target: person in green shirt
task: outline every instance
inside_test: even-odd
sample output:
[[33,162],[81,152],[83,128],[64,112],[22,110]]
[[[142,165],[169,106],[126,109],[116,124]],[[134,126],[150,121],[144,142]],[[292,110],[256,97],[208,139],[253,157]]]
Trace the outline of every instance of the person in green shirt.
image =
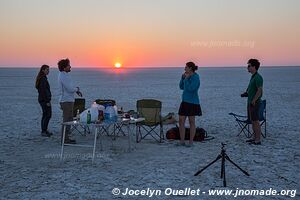
[[248,144],[260,145],[261,143],[261,129],[259,121],[259,107],[261,100],[261,99],[263,92],[263,80],[262,76],[258,73],[258,70],[260,66],[260,62],[256,59],[249,59],[247,69],[248,67],[248,72],[252,74],[251,78],[248,85],[247,91],[240,96],[245,97],[247,97],[247,107],[248,119],[251,120],[253,130],[254,134],[254,138],[246,141],[250,143]]

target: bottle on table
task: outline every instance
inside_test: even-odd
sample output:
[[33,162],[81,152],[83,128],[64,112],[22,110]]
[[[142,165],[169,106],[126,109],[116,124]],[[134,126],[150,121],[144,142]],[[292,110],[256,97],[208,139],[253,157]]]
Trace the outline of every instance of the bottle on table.
[[104,118],[104,114],[103,110],[98,110],[98,121],[102,121]]
[[77,109],[76,120],[76,121],[80,121],[80,113],[79,109]]
[[119,114],[123,114],[123,107],[119,107],[121,108],[116,112]]
[[91,115],[90,110],[88,110],[87,115],[87,124],[90,124],[91,122]]

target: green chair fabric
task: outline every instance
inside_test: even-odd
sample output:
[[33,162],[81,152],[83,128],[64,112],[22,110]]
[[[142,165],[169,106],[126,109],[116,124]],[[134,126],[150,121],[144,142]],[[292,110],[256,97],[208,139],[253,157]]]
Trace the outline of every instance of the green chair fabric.
[[147,136],[150,136],[156,140],[156,141],[161,142],[164,140],[163,129],[162,119],[161,116],[162,102],[158,100],[152,99],[140,99],[142,100],[138,100],[136,106],[137,106],[137,110],[139,117],[141,117],[145,118],[145,121],[138,123],[137,122],[136,137],[136,142],[139,142]]

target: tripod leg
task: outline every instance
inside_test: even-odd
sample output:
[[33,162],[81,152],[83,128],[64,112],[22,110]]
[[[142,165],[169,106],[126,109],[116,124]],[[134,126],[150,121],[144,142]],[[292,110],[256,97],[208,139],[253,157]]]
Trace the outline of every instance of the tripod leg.
[[225,157],[226,156],[222,155],[221,169],[221,178],[223,178],[225,171]]
[[221,158],[223,157],[220,155],[218,155],[216,159],[200,170],[193,175],[196,176],[198,175],[203,171],[214,163]]
[[229,155],[225,155],[225,158],[240,170],[245,174],[245,175],[250,176],[250,174],[241,168],[231,160],[228,156]]
[[222,158],[221,171],[221,178],[223,178],[223,186],[226,187],[226,180],[225,165],[225,157],[226,155],[224,151],[222,151],[221,156],[222,154]]
[[226,181],[225,168],[225,157],[224,159],[224,163],[223,166],[224,164],[223,171],[223,186],[226,187]]

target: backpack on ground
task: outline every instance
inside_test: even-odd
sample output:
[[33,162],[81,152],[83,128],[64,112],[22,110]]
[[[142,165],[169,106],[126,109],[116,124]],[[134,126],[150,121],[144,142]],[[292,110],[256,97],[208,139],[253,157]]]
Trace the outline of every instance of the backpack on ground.
[[[177,126],[170,129],[166,132],[166,138],[170,140],[178,140],[180,139],[179,126],[178,128]],[[205,129],[197,127],[196,130],[195,136],[194,137],[194,141],[203,141],[208,137],[206,132]],[[189,140],[190,136],[190,130],[191,129],[187,128],[185,130],[185,140]]]

